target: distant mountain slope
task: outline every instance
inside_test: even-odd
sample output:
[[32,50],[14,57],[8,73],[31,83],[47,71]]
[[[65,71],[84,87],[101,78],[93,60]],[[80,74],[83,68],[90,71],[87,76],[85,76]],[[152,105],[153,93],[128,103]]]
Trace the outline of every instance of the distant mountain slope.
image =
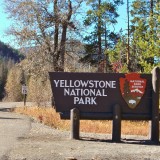
[[23,60],[25,56],[19,53],[19,51],[14,49],[0,41],[0,57],[2,57],[6,59],[11,59],[15,61],[16,62],[18,62],[22,60],[22,58]]

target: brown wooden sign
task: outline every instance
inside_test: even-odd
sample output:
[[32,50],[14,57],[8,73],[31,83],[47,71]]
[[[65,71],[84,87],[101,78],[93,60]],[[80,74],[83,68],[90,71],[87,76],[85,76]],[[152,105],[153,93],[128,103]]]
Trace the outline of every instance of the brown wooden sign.
[[[151,119],[151,102],[152,78],[151,74],[142,74],[140,75],[135,73],[131,74],[127,74],[95,73],[78,73],[56,72],[51,72],[50,75],[52,89],[55,102],[55,107],[57,112],[62,112],[62,118],[69,118],[69,113],[67,117],[65,114],[70,112],[71,109],[76,108],[81,112],[81,119],[112,119],[113,105],[118,104],[122,107],[123,115],[123,119],[133,119],[136,117],[139,119]],[[129,118],[128,115],[132,114]]]
[[62,119],[71,119],[72,128],[71,134],[71,138],[79,139],[79,120],[82,119],[109,120],[113,120],[112,140],[117,142],[120,141],[121,133],[121,120],[151,120],[151,140],[157,143],[159,142],[159,85],[160,71],[158,67],[155,67],[152,72],[152,74],[145,74],[131,73],[127,74],[99,73],[79,73],[57,72],[49,72],[54,101],[56,112],[59,112]]

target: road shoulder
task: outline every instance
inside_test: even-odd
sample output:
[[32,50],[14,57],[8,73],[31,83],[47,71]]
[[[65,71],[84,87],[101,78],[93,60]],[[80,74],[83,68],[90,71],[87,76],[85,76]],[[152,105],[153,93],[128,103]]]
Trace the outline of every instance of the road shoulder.
[[32,124],[32,128],[27,136],[19,139],[19,140],[11,151],[8,155],[9,160],[38,160],[36,159],[43,160],[50,160],[48,159],[57,160],[73,159],[82,160],[89,160],[94,159],[98,160],[117,159],[117,160],[122,159],[126,160],[130,159],[132,160],[147,159],[156,160],[160,159],[160,146],[155,145],[151,143],[148,146],[148,137],[126,136],[122,136],[123,142],[121,143],[115,143],[111,142],[111,135],[102,134],[84,133],[80,133],[81,139],[79,140],[70,140],[70,132],[51,128],[40,123],[33,121]]

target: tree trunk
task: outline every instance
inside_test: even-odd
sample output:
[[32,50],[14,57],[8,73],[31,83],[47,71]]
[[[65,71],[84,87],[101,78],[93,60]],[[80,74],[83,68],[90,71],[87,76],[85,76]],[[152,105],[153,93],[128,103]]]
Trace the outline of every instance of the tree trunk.
[[60,71],[64,71],[64,65],[65,57],[64,59],[65,55],[65,46],[66,42],[67,28],[69,24],[70,18],[71,20],[72,12],[72,5],[70,0],[68,0],[68,12],[66,20],[63,21],[62,24],[63,22],[62,29],[62,34],[60,48],[59,52],[60,54],[60,63],[59,68],[60,66]]
[[58,15],[57,16],[58,11],[57,0],[54,0],[54,15],[56,20],[55,21],[55,27],[54,40],[54,52],[56,52],[58,48],[58,40],[59,28]]
[[[58,11],[57,0],[54,0],[54,15],[56,19],[55,24],[54,42],[54,49],[53,62],[53,66],[55,71],[62,71],[63,73],[64,69],[65,55],[65,48],[67,32],[67,29],[70,22],[69,22],[71,18],[72,14],[72,5],[70,0],[68,0],[68,13],[66,19],[59,19],[61,18],[57,15]],[[63,24],[62,25],[62,32],[60,45],[58,41],[59,31],[59,23]]]
[[127,50],[127,56],[126,54],[127,62],[127,67],[129,71],[131,70],[130,63],[130,28],[129,24],[130,26],[129,21],[130,21],[129,17],[130,19],[129,12],[129,0],[127,0],[127,17],[128,21],[127,19],[128,27],[127,29],[128,33],[128,37]]
[[[98,53],[100,56],[102,51],[101,50],[101,17],[98,16]],[[101,1],[101,0],[99,0],[98,8],[100,11]]]

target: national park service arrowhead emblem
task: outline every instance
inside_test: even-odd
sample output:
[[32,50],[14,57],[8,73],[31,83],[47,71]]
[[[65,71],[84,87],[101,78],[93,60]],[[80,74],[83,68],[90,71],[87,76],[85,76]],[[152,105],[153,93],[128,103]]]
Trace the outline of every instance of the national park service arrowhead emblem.
[[138,104],[143,96],[145,92],[146,86],[146,79],[141,78],[140,75],[141,74],[135,73],[128,73],[130,74],[125,74],[125,78],[121,78],[119,79],[120,83],[120,89],[122,96],[127,104],[128,104],[129,108],[134,109]]

